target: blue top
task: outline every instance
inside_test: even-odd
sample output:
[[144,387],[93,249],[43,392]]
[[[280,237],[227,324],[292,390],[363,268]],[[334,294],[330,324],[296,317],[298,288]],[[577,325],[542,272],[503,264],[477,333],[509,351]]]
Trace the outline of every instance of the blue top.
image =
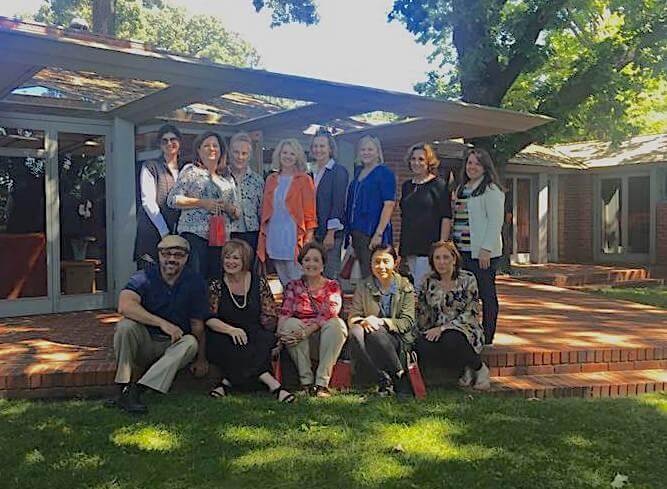
[[[373,235],[377,228],[385,201],[396,201],[396,178],[393,172],[383,164],[379,164],[360,182],[359,177],[362,167],[356,167],[354,178],[348,187],[346,217],[346,235],[353,230],[359,231],[369,236]],[[389,221],[383,233],[382,240],[383,244],[393,243],[393,237],[391,221]]]
[[[130,290],[140,295],[142,306],[150,313],[160,317],[178,326],[187,334],[191,332],[190,319],[201,319],[209,318],[206,281],[186,268],[173,286],[169,286],[162,278],[158,266],[154,266],[147,270],[138,271],[132,275],[124,289]],[[169,337],[157,327],[146,325],[151,336],[158,336]]]

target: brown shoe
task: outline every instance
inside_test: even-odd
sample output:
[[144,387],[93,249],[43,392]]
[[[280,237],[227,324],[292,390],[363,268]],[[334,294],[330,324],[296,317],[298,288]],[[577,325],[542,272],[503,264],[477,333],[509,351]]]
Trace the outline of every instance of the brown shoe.
[[315,397],[322,398],[329,398],[333,395],[332,394],[328,387],[317,385],[315,385],[313,390],[313,394]]

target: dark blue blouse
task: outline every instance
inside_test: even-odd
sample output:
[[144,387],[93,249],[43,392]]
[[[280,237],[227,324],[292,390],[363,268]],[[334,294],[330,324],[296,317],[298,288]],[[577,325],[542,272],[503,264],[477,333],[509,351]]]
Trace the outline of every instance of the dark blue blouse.
[[[362,167],[356,167],[354,177],[348,189],[346,216],[346,233],[348,234],[354,229],[372,237],[377,228],[385,201],[396,201],[396,178],[393,172],[383,164],[379,164],[360,182],[359,177]],[[392,225],[390,220],[384,231],[382,238],[382,243],[393,243]]]

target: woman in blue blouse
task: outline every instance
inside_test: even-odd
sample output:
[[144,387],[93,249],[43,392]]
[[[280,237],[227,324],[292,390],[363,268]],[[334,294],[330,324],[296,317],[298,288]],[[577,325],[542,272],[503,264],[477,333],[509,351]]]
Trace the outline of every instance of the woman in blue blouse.
[[393,172],[384,164],[380,140],[373,136],[367,135],[360,139],[357,146],[357,158],[361,165],[356,168],[354,178],[350,184],[347,195],[346,224],[346,235],[351,236],[352,245],[355,255],[360,263],[362,277],[366,278],[371,274],[370,261],[370,250],[381,244],[391,244],[393,240],[390,218],[394,208],[396,195],[396,178]]

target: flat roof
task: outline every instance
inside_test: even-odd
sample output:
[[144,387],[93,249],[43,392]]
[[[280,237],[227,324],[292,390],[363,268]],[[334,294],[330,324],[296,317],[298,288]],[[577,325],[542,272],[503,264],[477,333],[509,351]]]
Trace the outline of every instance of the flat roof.
[[[240,68],[160,50],[146,43],[119,39],[75,30],[0,17],[0,43],[3,47],[0,75],[0,111],[26,111],[112,119],[118,117],[138,124],[153,121],[194,104],[207,104],[228,94],[276,97],[305,102],[287,110],[272,110],[259,114],[253,110],[208,118],[202,122],[234,130],[269,131],[302,130],[312,124],[319,124],[373,111],[387,111],[421,123],[416,128],[437,128],[437,137],[441,139],[478,137],[496,134],[525,131],[551,121],[549,117],[454,101],[449,101],[409,94],[247,68]],[[68,97],[65,89],[62,96],[56,97],[28,93],[12,94],[15,89],[22,86],[38,87],[44,85],[44,73],[51,73],[51,80],[66,73],[72,79],[80,78],[80,90],[73,90],[79,97]],[[94,87],[102,88],[102,100],[94,98]]]

